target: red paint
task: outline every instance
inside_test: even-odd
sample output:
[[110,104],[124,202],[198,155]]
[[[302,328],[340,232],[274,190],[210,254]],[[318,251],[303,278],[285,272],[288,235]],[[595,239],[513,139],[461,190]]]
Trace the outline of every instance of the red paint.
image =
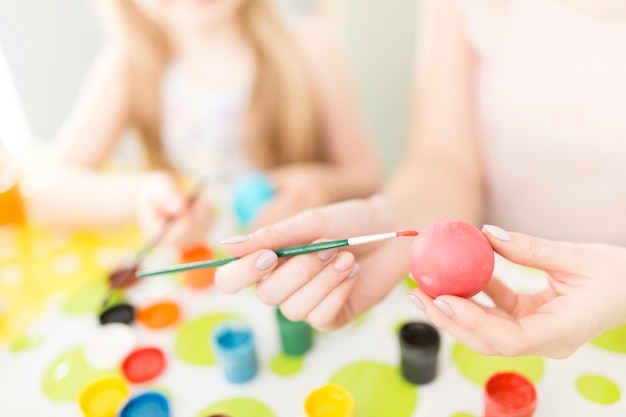
[[422,229],[411,245],[409,259],[411,272],[414,280],[424,292],[434,298],[446,294],[469,298],[481,291],[489,281],[493,273],[495,260],[493,249],[487,239],[479,229],[467,223],[453,220],[448,220],[432,224]]
[[485,385],[484,396],[484,417],[532,417],[536,407],[536,391],[532,382],[522,375],[514,372],[503,372],[492,375]]
[[417,236],[418,234],[418,232],[413,230],[406,230],[404,231],[396,232],[396,236],[399,237],[406,237]]
[[151,347],[146,348],[140,348],[130,353],[125,359],[122,364],[122,370],[127,379],[133,383],[142,383],[153,379],[159,376],[163,371],[166,364],[164,355],[161,350]]

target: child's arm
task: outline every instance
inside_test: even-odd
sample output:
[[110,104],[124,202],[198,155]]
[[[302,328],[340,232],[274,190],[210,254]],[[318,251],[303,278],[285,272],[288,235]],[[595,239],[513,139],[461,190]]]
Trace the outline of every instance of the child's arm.
[[112,152],[127,126],[129,114],[125,74],[123,70],[120,52],[111,46],[100,54],[87,76],[77,101],[62,129],[54,147],[51,160],[30,179],[27,202],[29,220],[38,223],[78,227],[127,222],[135,217],[135,203],[137,190],[147,174],[105,173],[100,170],[100,166]]

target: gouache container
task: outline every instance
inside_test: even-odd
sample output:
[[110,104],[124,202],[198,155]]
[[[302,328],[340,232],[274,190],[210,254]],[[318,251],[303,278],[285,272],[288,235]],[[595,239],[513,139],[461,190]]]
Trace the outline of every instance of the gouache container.
[[532,417],[535,411],[537,398],[535,388],[533,384],[528,378],[521,374],[514,372],[500,372],[492,375],[487,381],[484,388],[484,417]]
[[130,389],[126,381],[122,378],[118,376],[108,376],[96,380],[86,386],[84,390],[80,393],[78,401],[81,411],[85,417],[92,417],[115,416],[117,411],[129,395]]
[[168,401],[166,397],[160,393],[151,391],[139,395],[131,399],[122,409],[119,414],[119,417],[170,417],[170,410]]
[[119,323],[129,325],[133,323],[135,319],[135,310],[133,306],[129,304],[125,303],[121,303],[112,305],[111,306],[109,302],[109,307],[102,310],[99,316],[99,321],[101,325],[104,325],[112,323]]
[[254,222],[260,211],[275,195],[275,190],[266,175],[260,172],[253,172],[238,180],[233,187],[233,208],[238,220],[244,227],[248,227]]
[[291,321],[284,316],[278,307],[275,309],[276,319],[278,325],[282,349],[284,354],[291,356],[299,356],[303,355],[311,349],[313,341],[313,331],[311,326],[305,321]]
[[177,322],[180,316],[180,310],[177,304],[165,301],[163,302],[156,303],[141,309],[137,313],[137,320],[145,326],[152,329],[163,329]]
[[3,207],[0,211],[0,225],[21,225],[25,223],[25,214],[22,195],[20,191],[18,172],[0,154],[0,207]]
[[254,336],[250,327],[245,323],[237,321],[226,321],[215,328],[212,334],[212,345],[219,363],[227,380],[233,383],[243,383],[249,381],[257,374],[258,368]]
[[405,380],[414,384],[426,384],[432,381],[436,377],[438,366],[438,354],[440,346],[440,336],[438,330],[430,324],[423,322],[407,322],[400,329],[399,336],[401,372]]
[[327,384],[312,391],[305,400],[304,405],[305,417],[354,417],[354,401],[352,395],[345,389],[339,385],[331,384]]
[[137,341],[137,336],[135,331],[132,327],[119,323],[112,323],[98,327],[96,332],[85,341],[83,348],[83,354],[89,365],[96,369],[105,371],[110,369],[117,368],[127,355],[135,349]]
[[161,375],[165,368],[166,364],[165,356],[160,349],[153,347],[145,347],[136,349],[127,355],[122,364],[121,368],[124,375],[131,383],[143,383],[154,379]]
[[[194,289],[201,289],[209,287],[214,284],[215,268],[202,268],[183,271],[182,274],[182,281],[185,286]],[[210,248],[203,244],[198,244],[182,250],[180,256],[181,263],[190,263],[209,260],[214,258],[214,253]]]

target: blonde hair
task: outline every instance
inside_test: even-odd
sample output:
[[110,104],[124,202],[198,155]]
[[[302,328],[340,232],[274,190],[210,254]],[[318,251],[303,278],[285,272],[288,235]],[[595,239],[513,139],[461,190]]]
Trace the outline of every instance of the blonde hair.
[[[322,156],[318,112],[308,71],[303,58],[268,0],[248,0],[240,6],[238,14],[244,34],[248,38],[255,54],[257,71],[246,115],[244,146],[250,158],[262,168],[297,162],[319,160]],[[125,62],[130,80],[129,89],[131,120],[138,132],[149,163],[155,168],[170,168],[163,149],[159,106],[160,84],[166,65],[172,57],[172,48],[166,35],[157,24],[138,10],[130,0],[104,0],[111,5],[115,24],[113,28],[125,45]]]

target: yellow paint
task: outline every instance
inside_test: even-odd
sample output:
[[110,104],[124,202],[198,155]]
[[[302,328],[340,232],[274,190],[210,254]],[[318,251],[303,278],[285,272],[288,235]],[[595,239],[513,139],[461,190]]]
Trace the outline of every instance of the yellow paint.
[[102,280],[115,265],[104,266],[102,260],[101,252],[104,247],[110,252],[117,252],[120,262],[128,258],[141,243],[138,229],[133,226],[110,231],[80,231],[72,232],[26,226],[0,233],[0,322],[0,347],[10,344],[26,333],[30,325],[43,314],[53,301],[61,299],[70,295],[96,280]]

